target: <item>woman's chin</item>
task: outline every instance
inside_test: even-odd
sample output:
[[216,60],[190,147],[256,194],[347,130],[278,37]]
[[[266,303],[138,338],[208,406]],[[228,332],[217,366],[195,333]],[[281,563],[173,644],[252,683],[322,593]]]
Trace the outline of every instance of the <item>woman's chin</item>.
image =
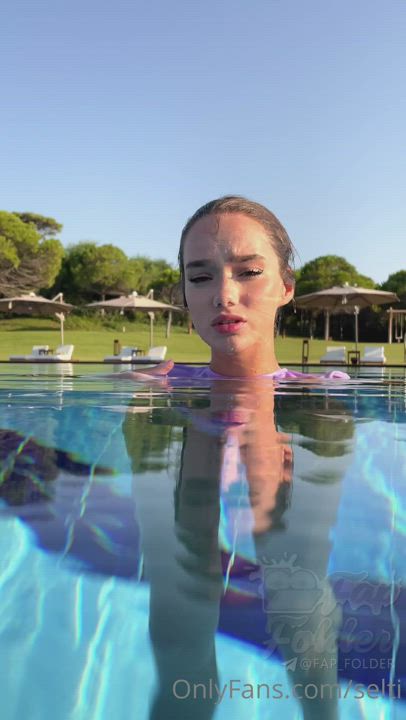
[[[217,332],[212,328],[206,328],[204,333],[196,327],[196,329],[202,338],[209,346],[214,354],[218,353],[222,355],[234,356],[239,353],[245,354],[251,349],[254,355],[258,352],[258,348],[262,347],[264,343],[264,337],[257,334],[244,332],[238,332],[227,334],[222,334]],[[267,352],[266,348],[263,352]]]
[[245,340],[237,335],[231,335],[226,337],[224,336],[218,338],[215,343],[211,343],[212,350],[218,351],[227,355],[235,355],[236,353],[240,353],[246,350],[250,347],[250,343]]

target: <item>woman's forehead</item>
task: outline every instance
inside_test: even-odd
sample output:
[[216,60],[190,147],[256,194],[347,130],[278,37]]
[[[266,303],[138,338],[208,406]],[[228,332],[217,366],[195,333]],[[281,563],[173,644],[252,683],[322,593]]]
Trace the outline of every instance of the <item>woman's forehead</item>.
[[185,262],[196,259],[200,259],[207,256],[213,257],[220,256],[231,262],[233,259],[253,255],[260,255],[267,257],[274,254],[272,244],[265,230],[259,222],[240,214],[228,214],[230,215],[210,216],[202,218],[193,225],[185,239],[184,252]]

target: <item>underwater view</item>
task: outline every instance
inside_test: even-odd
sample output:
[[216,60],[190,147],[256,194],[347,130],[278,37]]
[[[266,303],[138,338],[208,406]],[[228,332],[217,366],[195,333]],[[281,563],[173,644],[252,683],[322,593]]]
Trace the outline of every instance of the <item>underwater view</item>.
[[367,718],[383,720],[406,718],[406,387],[404,370],[354,369],[351,380],[276,382],[269,378],[242,380],[166,380],[146,384],[126,380],[98,366],[0,365],[0,678],[1,720],[232,720],[276,718],[329,720]]

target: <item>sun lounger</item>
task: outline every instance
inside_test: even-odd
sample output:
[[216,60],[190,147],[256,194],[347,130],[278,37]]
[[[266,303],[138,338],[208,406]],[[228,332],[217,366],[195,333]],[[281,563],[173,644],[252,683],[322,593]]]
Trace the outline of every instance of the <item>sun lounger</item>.
[[20,355],[10,356],[10,361],[21,361],[44,362],[53,362],[70,361],[74,350],[74,345],[68,344],[70,345],[61,345],[57,347],[55,351],[50,351],[49,346],[46,345],[42,346],[34,346],[31,355]]
[[74,345],[70,344],[66,345],[60,345],[53,351],[48,350],[46,353],[42,353],[36,358],[32,357],[28,359],[35,359],[42,362],[66,362],[71,361],[74,349]]
[[167,346],[157,346],[155,347],[151,347],[146,355],[141,354],[137,347],[123,347],[118,355],[109,355],[104,358],[104,362],[109,363],[129,363],[138,359],[145,363],[145,361],[150,361],[151,363],[160,362],[165,358],[167,350]]
[[346,353],[346,346],[335,347],[337,346],[327,346],[326,352],[320,359],[320,364],[345,365],[347,364]]
[[74,349],[74,345],[70,344],[62,345],[58,346],[54,352],[46,355],[44,359],[48,361],[56,361],[54,362],[63,361],[70,361],[72,357]]
[[117,362],[131,362],[137,354],[139,348],[135,347],[126,346],[128,347],[122,347],[119,353],[120,354],[107,356],[104,358],[104,362],[112,363]]
[[16,361],[37,360],[40,358],[46,357],[49,350],[49,345],[36,345],[38,346],[33,346],[32,351],[30,355],[13,355],[9,357],[9,361]]
[[160,362],[164,360],[166,355],[167,350],[167,346],[159,346],[155,347],[151,347],[146,355],[141,359],[146,360],[151,360],[151,362]]
[[379,364],[381,365],[386,363],[386,358],[384,353],[384,349],[383,345],[378,347],[373,347],[365,348],[364,353],[360,359],[360,364],[366,364],[370,363],[375,364]]

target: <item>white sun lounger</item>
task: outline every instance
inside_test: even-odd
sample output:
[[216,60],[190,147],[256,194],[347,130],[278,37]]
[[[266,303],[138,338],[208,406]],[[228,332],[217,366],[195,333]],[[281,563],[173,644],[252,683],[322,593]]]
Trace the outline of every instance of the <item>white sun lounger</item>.
[[167,346],[158,346],[154,347],[151,347],[146,355],[136,355],[137,347],[123,347],[118,355],[109,355],[104,358],[104,362],[109,363],[114,363],[125,362],[129,363],[135,360],[140,360],[144,363],[149,360],[152,363],[159,362],[165,359],[167,350]]
[[54,352],[49,352],[49,345],[33,346],[32,353],[29,355],[14,355],[9,358],[10,361],[22,361],[45,362],[49,362],[70,361],[74,350],[74,345],[69,344],[69,345],[59,345]]
[[9,357],[10,362],[11,361],[39,360],[37,359],[45,356],[49,350],[49,345],[36,345],[38,346],[33,346],[32,351],[30,355],[13,355]]
[[136,347],[127,346],[121,348],[120,352],[116,355],[111,355],[104,357],[104,362],[112,363],[117,362],[131,362],[135,355],[136,355],[137,349]]
[[360,364],[366,364],[370,363],[375,364],[386,364],[386,358],[384,352],[384,346],[379,346],[377,347],[373,347],[365,348],[364,353],[360,359]]
[[326,352],[320,359],[320,364],[347,365],[346,352],[346,346],[342,346],[338,347],[334,346],[327,346]]
[[167,346],[157,346],[155,347],[151,347],[146,355],[141,358],[144,360],[151,360],[151,362],[160,362],[164,360],[167,352]]
[[72,357],[74,349],[74,344],[68,344],[66,345],[61,345],[57,347],[54,353],[48,354],[44,359],[57,362],[60,361],[70,361]]

